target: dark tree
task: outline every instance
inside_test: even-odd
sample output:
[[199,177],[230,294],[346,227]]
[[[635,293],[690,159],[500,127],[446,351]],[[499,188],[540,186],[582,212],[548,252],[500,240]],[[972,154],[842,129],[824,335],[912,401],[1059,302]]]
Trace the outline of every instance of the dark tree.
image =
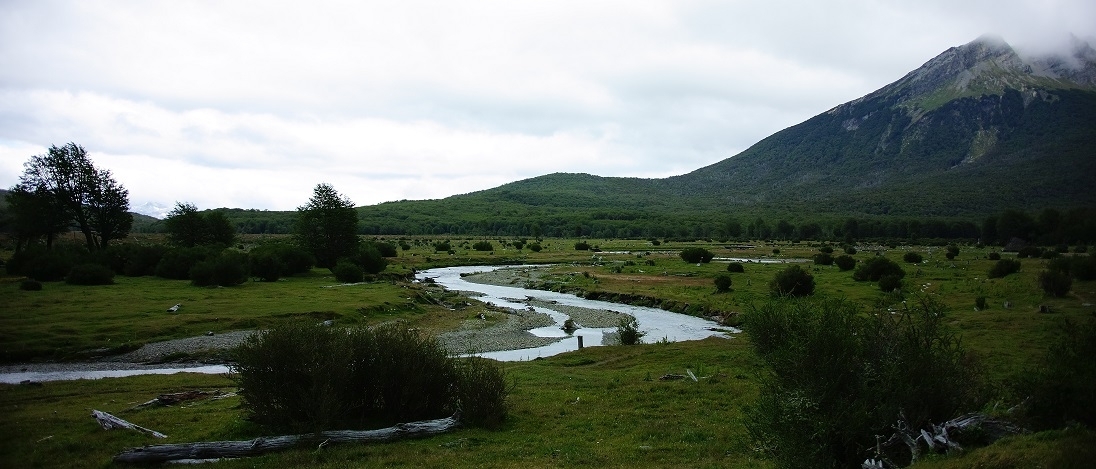
[[16,241],[15,248],[17,252],[39,238],[45,239],[47,249],[52,248],[53,242],[58,234],[63,232],[67,229],[70,219],[58,200],[44,187],[32,188],[19,184],[12,188],[7,197],[9,215],[11,219],[11,230]]
[[175,207],[168,215],[164,222],[170,242],[176,245],[184,247],[190,247],[206,245],[216,245],[227,246],[232,244],[235,240],[236,234],[235,229],[222,211],[199,212],[194,204],[177,202]]
[[792,296],[801,297],[813,294],[815,286],[813,276],[808,272],[797,265],[793,265],[777,273],[769,285],[771,293],[775,296]]
[[694,263],[709,263],[714,258],[714,254],[706,249],[698,247],[689,247],[682,250],[679,255],[685,262]]
[[[132,227],[132,216],[129,212],[128,191],[113,179],[110,171],[97,169],[90,160],[85,149],[74,143],[69,143],[62,147],[51,146],[46,154],[33,156],[24,165],[24,172],[21,176],[19,186],[21,191],[38,195],[49,194],[55,201],[50,204],[35,204],[48,211],[35,213],[35,217],[43,217],[53,220],[61,219],[74,222],[85,237],[88,250],[92,251],[107,247],[110,240],[124,238]],[[48,234],[39,232],[38,236],[46,236],[49,245]]]
[[313,196],[306,205],[298,207],[298,216],[295,228],[295,239],[300,246],[313,254],[319,267],[333,268],[338,259],[355,254],[359,243],[357,232],[357,213],[350,199],[340,194],[330,184],[320,184],[315,187]]

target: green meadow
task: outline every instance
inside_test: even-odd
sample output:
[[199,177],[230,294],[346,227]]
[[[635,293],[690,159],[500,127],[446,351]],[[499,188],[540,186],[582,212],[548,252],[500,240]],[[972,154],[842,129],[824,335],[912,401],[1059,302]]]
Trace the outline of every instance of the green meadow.
[[[788,264],[744,262],[744,273],[731,273],[731,292],[717,293],[712,280],[727,271],[726,258],[768,259],[792,262],[818,254],[821,244],[756,242],[744,247],[711,242],[654,244],[645,240],[586,239],[598,251],[576,251],[574,239],[546,239],[540,253],[503,244],[512,240],[487,239],[495,249],[476,252],[471,245],[485,238],[405,238],[411,249],[399,251],[380,280],[341,287],[325,269],[268,283],[254,281],[228,288],[193,287],[188,282],[146,277],[115,277],[115,285],[86,286],[46,283],[42,291],[22,291],[17,277],[0,280],[0,340],[3,362],[74,361],[132,350],[148,342],[242,329],[259,329],[287,321],[334,321],[351,326],[399,321],[428,332],[450,331],[483,310],[481,305],[454,311],[441,306],[418,284],[398,279],[416,270],[449,265],[514,263],[550,264],[549,274],[537,280],[541,287],[645,301],[658,298],[665,307],[694,314],[721,314],[733,319],[772,299],[768,284]],[[465,429],[425,439],[384,444],[299,449],[260,457],[218,463],[220,467],[625,467],[771,467],[747,435],[742,413],[757,395],[764,365],[752,350],[746,332],[730,337],[664,344],[651,336],[640,346],[593,347],[540,360],[502,364],[512,385],[509,418],[499,430]],[[238,398],[198,400],[171,407],[127,410],[160,394],[195,389],[233,391],[235,384],[229,377],[183,374],[0,386],[0,406],[7,422],[0,426],[0,467],[111,467],[110,457],[126,448],[150,444],[255,438],[265,431],[246,420]],[[1045,297],[1036,279],[1047,259],[1022,259],[1019,273],[988,280],[990,247],[962,246],[956,259],[946,259],[944,247],[859,245],[854,256],[860,262],[881,254],[899,263],[905,271],[904,298],[932,295],[948,307],[947,322],[975,354],[994,397],[985,412],[1019,403],[1010,385],[1038,364],[1067,321],[1081,322],[1094,316],[1095,282],[1074,282],[1070,295],[1060,298]],[[957,456],[928,458],[917,467],[1079,467],[1096,457],[1096,435],[1086,429],[1073,428],[1013,437]],[[903,297],[883,293],[874,283],[853,281],[851,270],[801,263],[816,279],[815,297],[848,299],[868,309],[898,307]],[[169,435],[166,441],[124,430],[104,431],[89,415],[95,408]],[[684,263],[676,253],[687,246],[705,247],[717,257],[711,263]],[[663,375],[684,373],[692,370],[699,380],[659,380]],[[904,253],[920,252],[925,260],[916,266],[902,262]],[[434,252],[431,243],[449,239],[454,253]],[[986,309],[975,309],[977,297],[986,297]],[[179,303],[179,312],[169,314],[165,309]]]

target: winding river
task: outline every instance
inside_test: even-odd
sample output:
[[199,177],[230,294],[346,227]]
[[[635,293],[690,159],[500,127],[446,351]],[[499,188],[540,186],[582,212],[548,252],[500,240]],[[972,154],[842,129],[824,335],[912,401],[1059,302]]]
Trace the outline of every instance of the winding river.
[[[569,334],[560,328],[569,316],[542,304],[547,303],[624,313],[634,316],[647,341],[674,341],[697,340],[712,336],[725,336],[717,323],[696,317],[669,312],[660,309],[584,299],[570,294],[468,282],[461,275],[507,268],[529,268],[529,266],[463,266],[425,270],[418,273],[415,278],[421,281],[428,278],[450,290],[477,295],[478,300],[503,308],[522,309],[531,308],[552,318],[554,325],[532,329],[528,332],[538,337],[559,338],[555,342],[541,347],[481,353],[477,355],[502,361],[519,361],[535,359],[579,349],[579,336],[586,347],[602,345],[606,333],[615,332],[615,328],[581,328]],[[228,367],[221,365],[186,367],[151,367],[131,366],[126,369],[102,369],[103,363],[87,369],[73,371],[68,369],[25,371],[0,374],[0,383],[16,384],[25,381],[48,381],[130,376],[142,374],[169,374],[183,372],[218,374],[229,372]],[[540,300],[537,306],[528,306],[529,300]]]

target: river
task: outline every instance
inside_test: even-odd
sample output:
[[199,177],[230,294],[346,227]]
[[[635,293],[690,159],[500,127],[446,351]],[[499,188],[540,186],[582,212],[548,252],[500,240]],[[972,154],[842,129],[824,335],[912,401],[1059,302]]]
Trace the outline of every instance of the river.
[[[569,334],[560,328],[569,316],[543,303],[552,303],[568,306],[625,313],[635,317],[641,331],[646,333],[644,340],[648,342],[697,340],[712,336],[725,336],[725,331],[739,332],[735,329],[722,327],[713,321],[652,308],[585,299],[571,294],[468,282],[461,275],[507,268],[531,268],[527,266],[463,266],[425,270],[418,273],[415,278],[421,281],[428,278],[450,290],[475,294],[478,300],[503,308],[522,309],[531,308],[552,318],[554,325],[532,329],[529,333],[539,337],[556,338],[560,340],[541,347],[481,353],[477,355],[502,361],[520,361],[546,357],[578,349],[580,336],[584,346],[601,346],[606,333],[615,332],[616,328],[581,328]],[[130,366],[110,368],[110,363],[74,364],[26,365],[26,370],[0,373],[0,383],[15,384],[25,381],[34,382],[131,376],[145,374],[171,374],[181,372],[216,374],[228,373],[229,369],[223,365],[157,367],[153,366]],[[540,300],[537,306],[528,306],[527,301]]]

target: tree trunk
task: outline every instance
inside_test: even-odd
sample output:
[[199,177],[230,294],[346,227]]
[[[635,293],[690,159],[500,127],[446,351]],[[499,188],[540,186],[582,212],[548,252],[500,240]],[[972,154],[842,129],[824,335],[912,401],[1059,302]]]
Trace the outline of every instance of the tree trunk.
[[321,445],[345,443],[359,443],[382,442],[422,437],[448,432],[460,426],[459,413],[454,416],[440,419],[398,424],[394,426],[375,430],[357,431],[327,431],[314,434],[304,434],[269,437],[262,437],[245,441],[228,441],[154,445],[127,449],[114,457],[114,462],[149,464],[180,460],[200,460],[254,456],[295,447],[304,444],[317,444]]

